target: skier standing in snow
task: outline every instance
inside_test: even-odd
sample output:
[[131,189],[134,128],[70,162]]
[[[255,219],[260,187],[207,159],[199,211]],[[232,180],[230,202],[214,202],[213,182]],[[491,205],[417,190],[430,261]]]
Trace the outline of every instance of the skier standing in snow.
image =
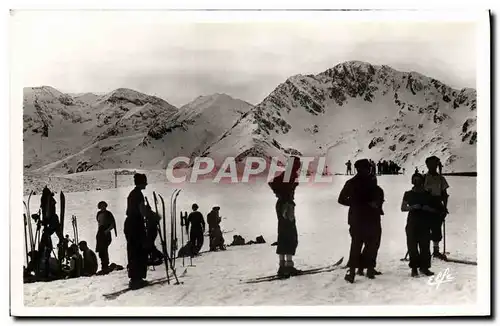
[[100,201],[97,206],[99,210],[96,216],[96,219],[98,223],[98,230],[96,236],[96,251],[99,255],[101,262],[101,269],[100,274],[104,274],[108,273],[109,265],[109,254],[108,249],[112,241],[111,231],[114,229],[115,231],[115,236],[117,236],[116,225],[115,219],[112,213],[107,210],[107,203],[104,201]]
[[348,160],[345,164],[347,168],[346,173],[346,175],[352,175],[352,164],[350,160]]
[[446,259],[445,254],[440,253],[439,244],[442,239],[442,225],[446,216],[448,213],[447,207],[448,199],[448,195],[447,190],[449,186],[445,178],[438,172],[438,168],[442,166],[438,157],[434,156],[430,156],[425,161],[428,171],[424,176],[424,188],[431,193],[431,195],[441,202],[444,207],[444,211],[437,213],[429,213],[431,216],[431,239],[433,242],[433,256],[442,259]]
[[132,289],[137,289],[149,284],[145,279],[147,274],[147,265],[148,247],[145,223],[145,217],[147,214],[147,210],[142,192],[147,186],[147,179],[145,175],[137,173],[134,177],[135,188],[130,193],[127,199],[126,219],[124,225],[124,231],[127,243],[128,271],[128,277],[130,278],[129,287]]
[[375,270],[377,252],[380,244],[381,229],[380,222],[380,217],[383,213],[382,209],[383,195],[382,189],[377,185],[376,178],[370,174],[371,170],[371,165],[368,159],[363,159],[356,161],[355,166],[357,174],[346,182],[339,195],[338,202],[342,205],[349,207],[348,217],[349,231],[351,238],[350,252],[348,265],[349,269],[344,279],[352,284],[354,281],[356,268],[360,269],[359,273],[362,274],[364,268],[367,268],[366,276],[372,279],[381,272]]
[[295,255],[298,244],[298,237],[295,218],[295,207],[294,196],[295,190],[298,185],[297,179],[299,174],[298,172],[301,166],[299,157],[291,157],[292,164],[290,178],[289,180],[284,180],[286,171],[277,176],[268,184],[278,199],[275,207],[278,221],[278,237],[276,253],[279,255],[279,267],[277,275],[281,277],[287,277],[295,275],[301,272],[295,268],[292,257]]
[[[191,251],[193,255],[197,255],[201,249],[204,241],[205,223],[203,216],[198,210],[198,206],[195,202],[192,206],[193,213],[192,211],[187,218],[186,225],[186,232],[189,232],[190,237],[189,239],[190,243]],[[188,229],[191,224],[191,230]]]
[[431,225],[434,214],[444,210],[442,204],[424,188],[424,176],[416,172],[412,177],[413,188],[409,191],[405,191],[402,202],[401,210],[408,213],[406,228],[407,246],[410,259],[409,265],[412,277],[417,277],[419,268],[421,273],[427,276],[435,275],[429,269],[431,265],[430,240],[431,234]]
[[96,254],[89,248],[86,241],[80,241],[79,246],[80,251],[82,251],[82,258],[83,262],[82,271],[82,276],[93,276],[97,271],[98,267],[98,263]]

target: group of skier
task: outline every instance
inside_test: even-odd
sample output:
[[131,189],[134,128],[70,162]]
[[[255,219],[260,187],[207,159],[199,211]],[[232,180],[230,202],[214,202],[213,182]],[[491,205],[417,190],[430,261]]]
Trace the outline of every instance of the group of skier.
[[[433,256],[442,259],[446,259],[445,255],[440,252],[439,245],[442,238],[442,225],[447,214],[448,195],[447,190],[449,186],[446,180],[441,174],[442,163],[436,156],[426,158],[427,173],[423,174],[416,172],[411,177],[412,188],[404,193],[401,206],[401,212],[408,212],[406,227],[406,239],[412,278],[417,276],[421,273],[427,276],[435,275],[430,269],[431,261],[430,242],[433,242]],[[382,273],[375,269],[382,236],[381,216],[384,215],[383,204],[385,200],[383,190],[378,184],[373,162],[367,159],[360,159],[353,164],[358,174],[346,181],[338,197],[339,204],[349,207],[348,216],[349,233],[351,238],[348,267],[345,279],[348,283],[353,283],[356,275],[365,275],[366,268],[366,277],[373,279]],[[287,277],[302,273],[295,268],[293,260],[298,244],[297,230],[295,220],[295,207],[294,196],[295,190],[298,185],[296,181],[300,167],[300,161],[298,157],[292,157],[290,179],[284,180],[286,172],[283,172],[272,180],[269,185],[277,198],[276,209],[278,224],[278,238],[276,252],[279,258],[278,276]]]
[[[405,169],[400,167],[397,163],[391,160],[387,161],[385,160],[381,160],[377,163],[369,158],[370,173],[375,175],[394,174],[399,174],[401,170],[404,175]],[[349,159],[345,164],[346,166],[346,175],[353,175],[352,163]]]
[[[107,208],[107,202],[98,202],[96,245],[96,250],[101,261],[101,271],[97,272],[98,266],[96,254],[82,241],[70,245],[69,236],[62,238],[62,231],[55,209],[54,195],[47,187],[43,190],[41,204],[43,230],[38,250],[30,253],[31,260],[25,270],[28,275],[35,271],[36,276],[49,277],[52,270],[56,278],[68,278],[108,273],[117,268],[115,264],[110,265],[108,249],[112,240],[112,229],[117,235],[115,217]],[[383,273],[375,269],[382,236],[381,217],[384,213],[384,191],[378,184],[373,162],[367,159],[360,159],[353,164],[357,173],[345,183],[338,197],[339,204],[349,207],[347,220],[351,242],[345,280],[353,284],[356,275],[366,275],[370,280]],[[438,170],[442,166],[438,157],[432,156],[425,161],[429,172],[421,174],[416,171],[411,177],[412,189],[404,193],[400,210],[407,213],[406,236],[411,276],[417,276],[421,273],[428,276],[434,275],[430,268],[431,264],[430,241],[434,244],[433,257],[444,258],[438,249],[442,237],[441,226],[447,214],[448,183]],[[162,264],[168,257],[164,251],[156,249],[155,242],[158,235],[160,216],[150,206],[142,191],[148,186],[146,174],[135,173],[134,178],[135,188],[128,194],[124,232],[127,244],[127,267],[130,289],[145,287],[148,266]],[[295,218],[295,204],[294,197],[301,165],[299,157],[292,157],[290,171],[279,174],[268,184],[277,198],[275,209],[277,217],[277,253],[279,260],[278,277],[289,277],[302,273],[295,266],[293,259],[298,245],[298,235]],[[207,224],[196,202],[190,214],[181,218],[181,225],[186,227],[188,255],[192,257],[199,254],[204,242],[204,234],[208,223],[209,245],[210,251],[226,250],[220,226],[221,220],[220,207],[214,207],[207,215]],[[53,250],[51,237],[55,233],[59,237],[59,258],[50,257]]]
[[[158,233],[160,217],[149,205],[142,192],[147,187],[147,179],[146,175],[137,173],[134,177],[135,188],[130,193],[127,199],[126,220],[125,219],[124,231],[127,243],[127,247],[129,287],[135,289],[142,287],[149,283],[145,280],[147,273],[147,267],[150,265],[158,265],[163,263],[168,258],[166,254],[156,248],[155,243]],[[198,211],[199,207],[196,203],[192,205],[192,212],[186,217],[181,220],[181,225],[185,226],[186,232],[189,236],[186,246],[179,250],[179,256],[195,256],[199,254],[204,242],[204,235],[206,227],[205,221],[202,213]],[[220,226],[221,220],[219,213],[221,207],[215,206],[207,215],[207,220],[210,243],[210,251],[225,250],[224,240]]]
[[[67,233],[63,238],[62,224],[56,211],[56,201],[52,192],[47,186],[42,192],[40,210],[41,214],[34,214],[30,217],[37,223],[37,228],[41,234],[39,242],[31,245],[32,250],[27,253],[27,264],[24,269],[24,278],[26,282],[42,280],[49,280],[106,274],[115,268],[119,269],[120,265],[112,264],[110,268],[108,248],[111,243],[111,231],[116,228],[115,220],[111,212],[106,209],[107,205],[103,200],[98,205],[98,212],[96,218],[98,226],[96,251],[99,255],[101,262],[101,270],[98,272],[98,262],[96,254],[89,248],[86,241],[77,241],[77,234],[72,241]],[[57,254],[55,254],[52,239],[54,234],[58,237]],[[65,212],[60,212],[61,217]]]

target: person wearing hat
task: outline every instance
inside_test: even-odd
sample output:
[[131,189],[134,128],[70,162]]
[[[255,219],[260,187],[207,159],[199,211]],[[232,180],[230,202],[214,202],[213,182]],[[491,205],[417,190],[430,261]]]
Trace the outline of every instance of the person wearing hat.
[[440,253],[439,245],[442,238],[442,225],[447,214],[448,214],[447,205],[449,196],[447,192],[449,185],[446,179],[442,176],[440,172],[438,174],[438,168],[441,172],[442,166],[439,158],[435,156],[430,156],[425,161],[428,171],[428,172],[424,174],[424,188],[431,193],[431,195],[440,201],[444,207],[444,210],[438,214],[429,213],[431,216],[431,239],[433,242],[433,256],[442,259],[446,258],[445,254]]
[[301,163],[299,157],[291,157],[291,172],[289,180],[285,180],[285,171],[278,175],[268,184],[277,198],[275,207],[278,223],[277,247],[276,252],[279,258],[279,267],[277,273],[278,277],[288,277],[300,274],[301,271],[295,268],[293,258],[296,253],[298,245],[298,235],[295,217],[295,206],[294,197],[295,191],[298,185],[297,179],[299,175],[299,171],[301,167]]
[[[192,206],[192,211],[187,218],[186,223],[186,232],[189,232],[189,240],[192,254],[197,255],[200,251],[203,245],[204,240],[205,224],[204,218],[201,212],[198,211],[198,206],[195,202]],[[191,226],[190,232],[189,230],[189,226]]]
[[209,243],[210,251],[215,251],[215,247],[214,243],[216,242],[215,235],[216,228],[220,227],[221,219],[220,214],[219,216],[220,208],[221,207],[216,206],[212,208],[212,210],[207,215],[207,223],[209,227]]
[[349,207],[348,216],[349,231],[351,238],[351,244],[348,264],[349,269],[344,279],[352,284],[354,281],[356,268],[358,268],[358,274],[364,275],[363,268],[367,269],[366,276],[372,280],[375,276],[382,274],[375,270],[377,252],[380,244],[381,230],[380,216],[383,214],[382,208],[383,198],[383,191],[377,184],[375,176],[371,174],[372,170],[372,166],[369,160],[365,159],[360,159],[354,163],[357,174],[346,182],[339,195],[338,203]]
[[147,186],[147,179],[145,174],[135,173],[134,180],[135,188],[131,191],[127,199],[126,219],[124,225],[124,232],[127,242],[128,276],[130,280],[129,287],[134,290],[149,284],[145,279],[147,275],[147,269],[149,246],[145,224],[145,218],[148,214],[148,210],[146,206],[144,196],[142,192]]
[[425,179],[422,174],[416,173],[412,175],[411,181],[414,187],[409,191],[405,192],[402,200],[401,211],[408,212],[407,223],[405,228],[407,241],[407,247],[410,260],[409,265],[412,277],[418,277],[418,269],[423,274],[427,276],[431,276],[435,274],[429,270],[431,266],[430,240],[431,234],[431,226],[432,218],[429,213],[436,213],[445,209],[440,201],[424,188],[424,183]]
[[115,219],[112,213],[107,210],[107,203],[104,201],[100,201],[97,206],[99,210],[97,213],[96,218],[98,224],[98,228],[96,236],[96,251],[98,254],[101,261],[101,269],[100,274],[104,274],[108,273],[109,265],[109,253],[108,249],[112,241],[111,231],[114,229],[115,231],[115,236],[117,236],[116,225]]

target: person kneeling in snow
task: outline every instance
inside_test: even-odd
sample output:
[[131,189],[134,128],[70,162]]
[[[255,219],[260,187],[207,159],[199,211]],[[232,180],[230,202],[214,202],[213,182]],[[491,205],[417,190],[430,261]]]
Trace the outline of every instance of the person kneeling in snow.
[[430,243],[431,239],[432,220],[434,215],[445,211],[444,206],[431,193],[426,190],[424,185],[425,177],[419,173],[415,173],[412,177],[413,188],[409,191],[405,191],[402,202],[401,210],[408,213],[406,228],[407,246],[410,259],[409,265],[412,277],[417,277],[419,268],[421,273],[427,276],[435,275],[429,269],[431,265]]
[[275,206],[278,222],[278,241],[276,253],[279,255],[279,268],[277,274],[281,277],[288,277],[292,275],[296,275],[301,272],[295,268],[292,258],[295,255],[298,244],[298,237],[294,213],[295,209],[294,196],[295,190],[298,185],[296,181],[301,164],[299,157],[292,157],[293,163],[290,178],[289,180],[284,181],[285,172],[283,172],[275,178],[268,184],[278,199]]
[[83,255],[83,259],[82,276],[92,276],[96,274],[98,267],[98,263],[96,254],[89,248],[86,241],[80,241],[79,245],[79,249],[82,251]]
[[78,250],[78,245],[74,244],[69,247],[68,252],[68,256],[69,265],[64,267],[63,271],[65,272],[66,276],[66,278],[77,278],[81,276],[82,274],[83,260]]

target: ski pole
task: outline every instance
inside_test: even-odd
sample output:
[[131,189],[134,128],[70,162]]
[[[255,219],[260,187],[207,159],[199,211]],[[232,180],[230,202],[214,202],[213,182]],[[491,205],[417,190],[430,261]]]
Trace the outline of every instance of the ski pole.
[[443,253],[446,257],[446,219],[444,219],[443,222]]
[[26,259],[26,266],[28,266],[29,261],[28,250],[29,252],[28,246],[27,229],[27,223],[26,214],[23,214],[24,220],[24,231],[25,241]]
[[[181,226],[181,246],[184,247],[183,233],[183,228],[185,224],[184,219],[184,217],[181,211],[181,218],[180,222]],[[182,265],[184,268],[185,264],[185,256],[183,253],[182,261]]]

